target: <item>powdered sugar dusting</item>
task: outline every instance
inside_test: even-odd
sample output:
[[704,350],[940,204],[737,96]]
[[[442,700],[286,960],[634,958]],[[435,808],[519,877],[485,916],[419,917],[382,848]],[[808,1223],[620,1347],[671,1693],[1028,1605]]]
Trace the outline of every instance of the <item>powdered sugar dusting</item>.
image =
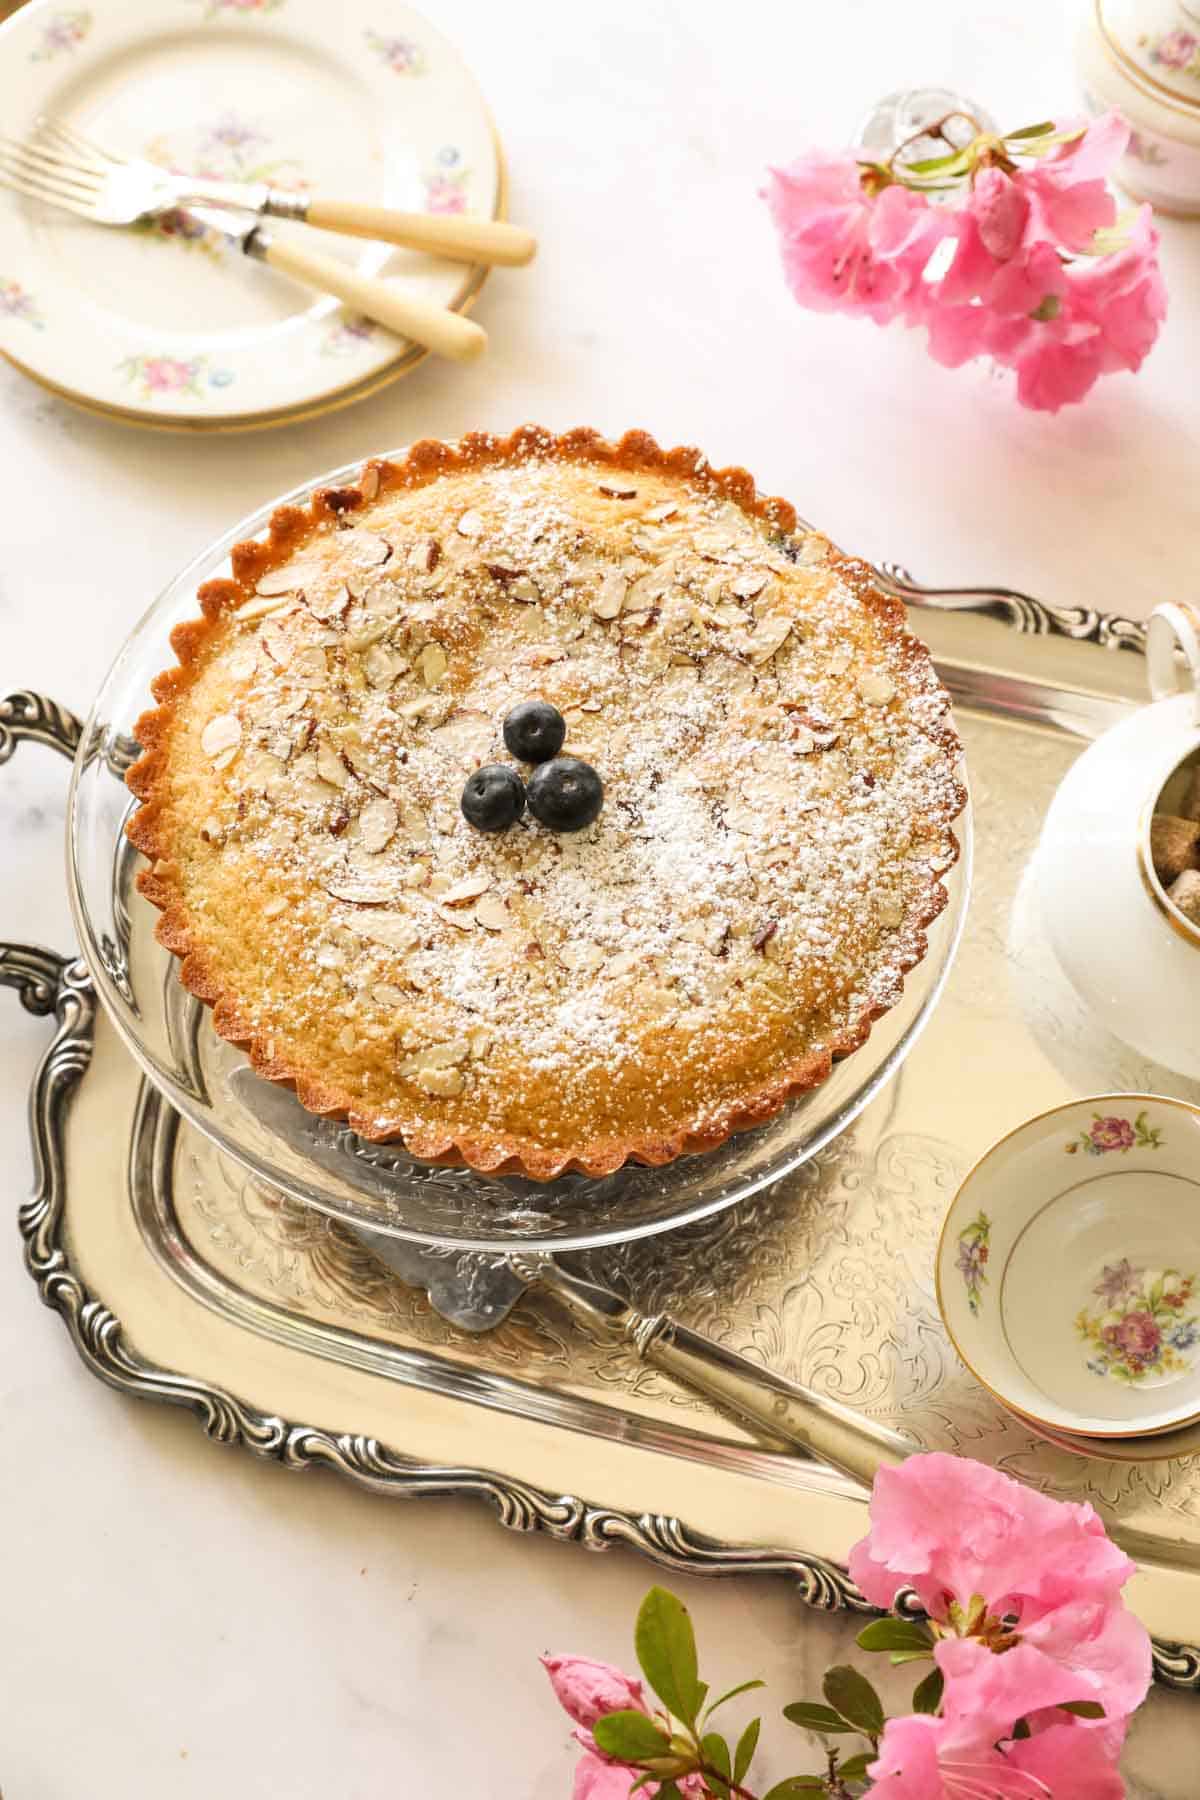
[[[785,543],[712,489],[638,471],[615,482],[610,472],[547,459],[459,474],[415,491],[382,494],[345,529],[319,532],[286,568],[261,583],[276,607],[228,626],[187,698],[183,738],[196,769],[174,794],[194,927],[209,930],[256,1031],[317,1049],[323,1074],[384,1116],[476,1118],[556,1144],[713,1115],[895,998],[902,972],[918,955],[932,872],[953,855],[947,826],[961,803],[944,737],[946,701],[929,668],[884,628],[819,537]],[[602,814],[584,833],[556,837],[528,818],[496,838],[472,831],[458,809],[465,775],[486,761],[509,761],[499,733],[505,712],[532,696],[550,699],[568,719],[566,751],[594,763],[606,786]],[[286,898],[285,908],[246,907],[247,893]]]

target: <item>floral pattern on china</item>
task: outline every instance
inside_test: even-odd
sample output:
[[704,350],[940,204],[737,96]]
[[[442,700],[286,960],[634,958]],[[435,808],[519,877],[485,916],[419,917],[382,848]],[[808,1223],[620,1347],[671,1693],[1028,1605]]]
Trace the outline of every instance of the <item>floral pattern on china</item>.
[[206,397],[209,392],[229,386],[234,379],[233,371],[222,367],[212,367],[206,355],[178,358],[163,354],[145,353],[122,360],[119,370],[128,384],[136,384],[140,399],[152,400],[183,394],[194,397]]
[[969,1308],[972,1314],[978,1314],[981,1298],[981,1289],[987,1282],[986,1266],[990,1252],[989,1241],[991,1221],[985,1212],[980,1211],[972,1222],[959,1233],[959,1246],[955,1264],[963,1277]]
[[1195,1273],[1184,1274],[1177,1269],[1150,1270],[1132,1265],[1125,1256],[1113,1265],[1106,1265],[1092,1292],[1105,1304],[1095,1312],[1083,1307],[1076,1318],[1076,1332],[1089,1350],[1088,1367],[1096,1375],[1131,1384],[1142,1382],[1149,1376],[1170,1377],[1188,1372],[1193,1364],[1187,1353],[1200,1343],[1200,1314],[1189,1308],[1196,1281]]
[[[157,135],[145,148],[144,157],[174,174],[241,183],[267,183],[282,190],[304,192],[309,184],[296,157],[271,154],[271,140],[258,124],[229,108],[209,121],[177,132]],[[173,239],[218,257],[226,242],[221,234],[200,223],[181,207],[139,227],[150,238]]]
[[1081,1150],[1090,1155],[1098,1156],[1115,1152],[1123,1153],[1135,1147],[1156,1150],[1163,1146],[1163,1127],[1149,1127],[1146,1110],[1142,1110],[1133,1121],[1120,1117],[1095,1114],[1092,1126],[1064,1146],[1067,1154],[1075,1154]]
[[1178,27],[1169,32],[1147,37],[1140,41],[1150,63],[1183,75],[1200,84],[1200,34]]
[[0,278],[0,319],[9,318],[24,322],[37,330],[44,329],[45,321],[33,297],[17,281]]
[[87,10],[77,9],[53,13],[43,28],[38,44],[30,53],[30,61],[37,62],[51,61],[71,52],[86,38],[93,24],[93,15]]
[[417,42],[404,37],[384,34],[369,29],[365,34],[367,45],[375,56],[397,75],[419,75],[426,72],[427,64],[424,50]]
[[470,171],[462,161],[460,150],[452,146],[445,146],[437,155],[435,166],[425,177],[426,210],[433,213],[460,214],[467,210],[466,182]]

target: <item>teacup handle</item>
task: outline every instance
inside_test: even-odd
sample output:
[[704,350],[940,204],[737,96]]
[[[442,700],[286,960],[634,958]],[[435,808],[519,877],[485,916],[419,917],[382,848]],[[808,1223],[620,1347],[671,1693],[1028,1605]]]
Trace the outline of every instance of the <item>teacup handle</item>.
[[[1146,646],[1148,684],[1152,699],[1158,700],[1175,696],[1190,689],[1195,697],[1195,720],[1200,725],[1200,611],[1185,602],[1166,602],[1155,607],[1148,620]],[[1182,650],[1189,670],[1183,678],[1176,657],[1176,650]]]

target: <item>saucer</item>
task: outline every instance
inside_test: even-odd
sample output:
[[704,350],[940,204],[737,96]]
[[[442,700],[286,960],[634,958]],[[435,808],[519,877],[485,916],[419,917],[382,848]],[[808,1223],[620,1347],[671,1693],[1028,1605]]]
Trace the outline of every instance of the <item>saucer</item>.
[[[490,117],[474,81],[455,51],[423,17],[401,4],[380,8],[367,0],[170,0],[90,0],[87,9],[31,0],[0,28],[0,107],[6,136],[28,136],[40,114],[56,115],[105,145],[179,170],[419,211],[496,215],[502,211],[504,172]],[[235,245],[179,216],[126,230],[104,228],[0,188],[0,353],[44,385],[92,409],[140,423],[196,432],[242,429],[313,415],[372,391],[417,365],[425,351],[243,256]],[[471,303],[487,271],[280,221],[271,232],[343,259],[360,274],[400,278],[414,297],[460,311]]]
[[1173,1432],[1200,1420],[1200,1109],[1174,1099],[1140,1094],[1109,1094],[1068,1103],[1026,1122],[995,1144],[968,1175],[947,1214],[936,1258],[937,1301],[948,1333],[966,1366],[1002,1403],[1053,1433],[1105,1441]]
[[1155,1434],[1124,1438],[1096,1438],[1052,1431],[1002,1402],[1003,1409],[1036,1437],[1069,1454],[1089,1460],[1114,1461],[1130,1464],[1144,1464],[1200,1455],[1200,1422]]

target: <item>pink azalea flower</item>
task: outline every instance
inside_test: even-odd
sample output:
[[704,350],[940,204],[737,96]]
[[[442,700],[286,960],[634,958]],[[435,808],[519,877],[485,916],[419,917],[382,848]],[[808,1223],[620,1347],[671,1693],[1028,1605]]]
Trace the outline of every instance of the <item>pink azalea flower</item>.
[[956,1683],[973,1709],[993,1705],[990,1683],[1028,1677],[1028,1687],[1007,1727],[1030,1708],[1055,1705],[1063,1678],[1072,1690],[1061,1697],[1098,1700],[1112,1716],[1127,1713],[1145,1696],[1150,1674],[1149,1640],[1141,1624],[1125,1611],[1119,1592],[1134,1567],[1111,1542],[1092,1506],[1057,1502],[979,1463],[939,1453],[912,1457],[899,1468],[882,1470],[875,1481],[869,1534],[850,1552],[850,1575],[871,1602],[890,1608],[900,1587],[913,1587],[940,1635],[934,1654],[947,1679],[946,1711],[960,1704],[951,1689]]
[[[596,1745],[591,1729],[600,1717],[615,1711],[634,1710],[650,1716],[641,1681],[610,1664],[577,1656],[552,1655],[541,1658],[559,1703],[580,1728],[573,1733],[583,1752],[575,1772],[573,1800],[626,1800],[641,1771],[608,1758]],[[701,1778],[688,1775],[677,1780],[679,1791],[691,1800],[700,1800],[705,1791]],[[659,1784],[651,1781],[639,1793],[657,1795]]]
[[925,297],[921,277],[935,246],[948,229],[947,216],[935,213],[923,196],[894,184],[873,198],[863,189],[860,166],[849,152],[830,156],[815,152],[798,159],[786,169],[772,169],[764,194],[780,236],[785,277],[797,302],[811,309],[864,315],[884,325],[899,313],[923,310]]
[[[1105,175],[1118,162],[1128,146],[1130,127],[1115,108],[1088,124],[1081,136],[1056,148],[1023,172],[1023,183],[1031,200],[1031,228],[1041,237],[1076,252],[1089,252],[1096,231],[1111,226],[1116,218],[1116,201],[1106,185]],[[1059,127],[1069,131],[1076,121]]]
[[614,1711],[631,1710],[647,1713],[642,1682],[629,1676],[613,1665],[578,1656],[550,1655],[541,1658],[559,1704],[577,1724],[589,1730],[601,1716]]
[[984,1800],[1096,1800],[1123,1800],[1125,1788],[1108,1747],[1094,1734],[1061,1725],[1024,1740],[998,1747],[967,1720],[914,1715],[887,1721],[876,1761],[868,1769],[872,1779],[871,1800]]

